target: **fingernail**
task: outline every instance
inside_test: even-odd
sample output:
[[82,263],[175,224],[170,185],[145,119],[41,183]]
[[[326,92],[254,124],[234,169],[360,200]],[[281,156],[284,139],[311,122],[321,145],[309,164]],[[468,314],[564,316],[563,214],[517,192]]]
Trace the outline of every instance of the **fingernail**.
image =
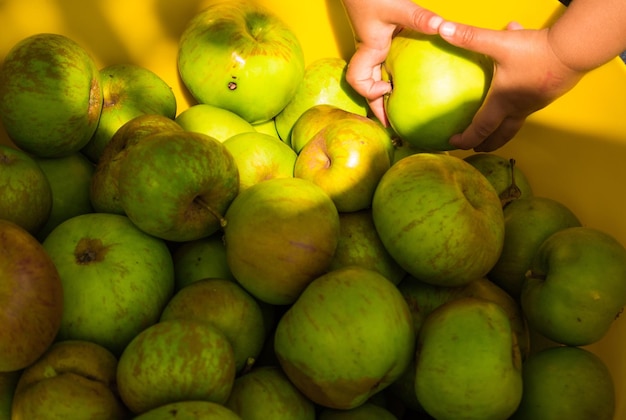
[[456,26],[454,23],[450,22],[443,22],[439,27],[439,33],[443,36],[449,37],[453,36],[456,30]]
[[429,20],[428,25],[432,30],[438,30],[440,26],[443,22],[444,21],[442,17],[438,16],[434,16]]

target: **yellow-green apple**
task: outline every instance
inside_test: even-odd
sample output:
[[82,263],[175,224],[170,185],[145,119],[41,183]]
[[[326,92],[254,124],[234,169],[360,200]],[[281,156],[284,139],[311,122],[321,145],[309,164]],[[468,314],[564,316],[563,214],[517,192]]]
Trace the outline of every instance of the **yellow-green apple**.
[[234,112],[220,107],[208,104],[194,104],[181,112],[175,119],[175,120],[183,129],[208,135],[220,141],[223,141],[236,134],[251,132],[256,131],[253,125]]
[[276,129],[275,120],[273,119],[268,120],[268,121],[255,124],[253,124],[253,128],[258,132],[262,133],[267,134],[280,139],[280,137]]
[[291,99],[303,78],[305,65],[302,47],[298,39],[289,26],[270,10],[257,3],[244,0],[227,1],[211,0],[203,3],[204,8],[190,20],[179,39],[178,50],[178,70],[183,83],[197,102],[213,105],[233,111],[250,123],[260,123],[270,120],[280,112]]
[[201,400],[188,400],[169,403],[147,411],[137,416],[133,417],[134,420],[170,420],[174,418],[187,419],[235,420],[243,420],[231,410],[220,404],[214,402]]
[[239,174],[239,192],[257,183],[275,178],[289,178],[294,176],[294,169],[297,156],[296,152],[290,147],[279,139],[271,135],[257,132],[250,132],[235,135],[227,139],[223,143],[235,160]]
[[553,233],[568,227],[581,226],[581,222],[573,212],[564,204],[554,199],[534,195],[527,198],[519,198],[512,201],[504,208],[505,226],[505,232],[503,248],[499,258],[488,274],[489,279],[500,286],[516,299],[519,299],[526,273],[537,250],[544,240]]
[[59,158],[34,158],[48,180],[52,193],[52,202],[51,211],[46,222],[37,232],[36,236],[38,240],[43,241],[48,234],[60,223],[70,218],[81,214],[90,213],[94,211],[90,198],[90,185],[95,169],[93,163],[80,152],[75,153]]
[[377,123],[366,117],[343,118],[333,121],[311,138],[298,154],[294,169],[294,176],[309,180],[320,186],[331,197],[339,212],[349,212],[361,210],[371,207],[374,192],[383,174],[390,168],[393,155],[393,145],[386,131]]
[[323,103],[323,104],[314,105],[303,112],[293,125],[290,138],[290,146],[298,153],[301,151],[305,144],[309,142],[316,134],[329,124],[337,119],[354,117],[361,118],[363,115],[348,111],[337,106]]
[[0,333],[0,372],[16,371],[30,365],[42,355],[52,343],[60,329],[63,310],[63,287],[59,273],[53,261],[36,238],[15,223],[0,218],[0,322],[2,326]]
[[221,228],[224,213],[238,192],[239,184],[238,168],[233,157],[221,142],[205,134],[185,131],[170,131],[152,134],[147,140],[140,141],[128,150],[118,176],[119,199],[125,214],[141,229],[149,234],[169,241],[182,242],[206,237],[216,232]]
[[355,265],[374,270],[381,274],[394,284],[399,284],[406,274],[405,270],[390,256],[379,237],[372,219],[371,209],[365,209],[360,211],[339,213],[340,229],[339,241],[329,268],[334,269]]
[[523,396],[518,408],[510,418],[512,420],[556,419],[581,420],[585,419],[614,420],[617,396],[611,372],[602,360],[592,352],[581,347],[557,346],[545,349],[532,355],[524,362],[522,370],[523,384]]
[[475,153],[465,157],[464,160],[476,168],[489,180],[496,190],[499,195],[504,206],[516,199],[521,198],[528,198],[533,196],[533,190],[525,174],[519,167],[514,159],[507,159],[501,156],[491,153]]
[[60,34],[40,33],[26,37],[13,46],[4,59],[0,74],[0,117],[9,137],[20,149],[35,155],[45,157],[59,157],[79,151],[89,140],[95,131],[99,120],[103,102],[102,89],[99,71],[95,62],[87,50],[68,37]]
[[274,348],[280,364],[288,377],[302,393],[317,404],[328,408],[349,409],[359,406],[395,381],[407,367],[414,356],[415,336],[410,312],[406,302],[394,284],[377,272],[356,266],[329,271],[311,282],[278,322],[274,337]]
[[158,322],[137,334],[124,350],[119,359],[117,373],[117,384],[121,398],[127,407],[136,415],[166,404],[180,401],[203,400],[224,404],[230,394],[236,374],[233,350],[228,340],[220,330],[208,323],[186,319],[178,319]]
[[120,168],[129,149],[135,144],[152,134],[165,131],[183,131],[183,128],[170,118],[157,114],[143,114],[132,119],[120,127],[105,146],[91,178],[89,196],[94,211],[118,214],[125,214],[119,198],[119,185],[118,180]]
[[14,370],[16,371],[0,372],[0,418],[5,419],[11,419],[11,408],[14,395],[17,384],[23,370]]
[[419,148],[435,151],[453,150],[455,148],[448,142],[451,136],[464,130],[470,123],[474,115],[482,103],[490,85],[493,71],[492,61],[485,56],[450,45],[437,35],[425,35],[404,27],[393,39],[389,52],[383,66],[383,79],[392,83],[392,91],[384,97],[384,105],[389,124],[400,137]]
[[0,219],[8,220],[17,224],[35,236],[43,227],[50,216],[53,204],[52,189],[48,179],[34,157],[19,149],[10,146],[0,145],[0,194],[3,198],[0,202]]
[[229,280],[214,278],[207,278],[192,283],[176,292],[163,310],[160,321],[176,319],[190,319],[209,323],[217,328],[224,334],[231,344],[234,353],[236,370],[241,373],[244,368],[253,363],[261,352],[265,339],[265,330],[263,314],[260,306],[255,299],[237,283]]
[[307,64],[303,78],[292,97],[284,108],[275,118],[277,132],[283,141],[291,144],[291,135],[294,124],[303,113],[311,107],[320,104],[329,104],[365,117],[368,111],[367,103],[346,81],[347,62],[343,59],[338,57],[324,57]]
[[316,420],[316,407],[313,402],[303,395],[290,381],[279,366],[262,366],[254,367],[248,372],[236,378],[230,395],[225,405],[243,418],[252,420],[271,419],[285,419]]
[[384,420],[396,420],[399,418],[388,409],[373,402],[368,401],[357,407],[346,410],[327,408],[322,408],[319,413],[318,420],[365,420],[369,419]]
[[44,240],[43,245],[58,270],[63,287],[64,306],[61,325],[57,338],[61,340],[76,339],[92,341],[101,345],[118,355],[137,333],[158,321],[161,312],[173,294],[174,282],[173,264],[170,252],[164,241],[149,235],[138,229],[126,216],[104,213],[89,213],[71,218],[57,226]]
[[508,315],[497,303],[478,298],[464,297],[446,302],[430,313],[423,324],[417,339],[415,390],[417,398],[426,412],[437,419],[506,419],[515,411],[522,397],[522,364],[515,333],[512,331]]
[[399,160],[383,175],[376,189],[372,203],[372,215],[378,233],[385,247],[393,258],[410,274],[417,279],[434,285],[460,286],[487,274],[499,257],[504,241],[504,219],[502,207],[495,189],[479,171],[462,159],[448,154],[418,153]]
[[190,284],[196,281],[208,278],[217,278],[235,281],[234,277],[226,261],[226,250],[221,231],[207,237],[181,243],[172,250],[172,255],[174,264],[175,280],[175,290],[177,291]]
[[553,233],[542,243],[534,256],[523,284],[520,298],[523,311],[528,321],[528,325],[549,339],[567,345],[587,345],[602,339],[618,315],[626,304],[626,250],[622,244],[610,234],[590,227],[569,227]]
[[135,117],[145,114],[158,114],[172,119],[176,117],[177,101],[171,87],[158,75],[147,68],[140,65],[129,63],[116,63],[100,69],[100,74],[103,97],[103,104],[98,125],[91,139],[81,150],[91,161],[98,162],[105,146],[118,129],[124,124]]
[[16,388],[12,408],[12,418],[19,419],[52,418],[74,418],[78,415],[83,418],[120,419],[129,418],[129,413],[119,397],[116,386],[117,358],[107,349],[95,343],[81,340],[68,340],[54,343],[43,356],[23,371]]
[[239,193],[226,212],[224,234],[227,262],[234,277],[244,288],[259,300],[276,305],[292,304],[308,284],[327,270],[337,246],[340,228],[338,212],[332,200],[321,188],[312,182],[301,178],[275,178],[254,185]]

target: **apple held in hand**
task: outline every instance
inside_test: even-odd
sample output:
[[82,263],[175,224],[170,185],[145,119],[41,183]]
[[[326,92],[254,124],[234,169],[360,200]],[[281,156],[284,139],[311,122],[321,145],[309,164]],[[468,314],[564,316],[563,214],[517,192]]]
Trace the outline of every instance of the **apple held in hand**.
[[380,179],[389,168],[393,157],[393,145],[386,131],[377,123],[366,117],[356,116],[352,118],[342,118],[330,123],[309,140],[299,153],[295,162],[294,177],[307,179],[318,185],[331,197],[339,212],[350,212],[370,208],[375,189]]
[[570,227],[552,234],[541,244],[534,257],[522,287],[521,300],[522,307],[530,328],[534,329],[549,339],[562,344],[578,346],[591,344],[601,339],[606,333],[626,303],[626,250],[623,245],[607,233],[588,227]]
[[25,38],[12,47],[5,58],[0,73],[0,118],[11,140],[22,150],[40,157],[61,157],[78,151],[90,140],[98,124],[103,103],[100,74],[95,62],[87,51],[70,38],[59,34],[41,33]]
[[383,78],[392,84],[392,92],[385,96],[384,104],[387,117],[391,126],[400,137],[421,149],[435,151],[442,151],[455,149],[448,141],[452,135],[462,132],[470,123],[474,115],[482,103],[490,84],[493,71],[493,63],[487,57],[449,44],[436,35],[426,35],[405,28],[393,38],[389,52],[383,66]]
[[205,9],[198,13],[188,24],[179,40],[178,68],[183,83],[198,102],[212,105],[232,111],[253,124],[268,121],[278,114],[291,99],[304,75],[304,56],[300,42],[288,26],[270,11],[251,1],[239,0],[226,2],[214,0],[204,3]]
[[492,185],[480,172],[462,159],[446,154],[419,153],[401,159],[384,174],[377,187],[372,202],[372,216],[378,233],[385,247],[393,258],[410,274],[417,279],[434,285],[459,286],[486,275],[498,259],[503,245],[504,235],[504,218],[499,198]]
[[330,408],[349,409],[363,404],[372,396],[386,388],[402,374],[414,356],[415,334],[409,309],[398,288],[376,271],[354,266],[330,271],[314,280],[279,320],[274,337],[275,351],[281,366],[289,378],[303,394],[319,405]]
[[220,141],[203,134],[184,131],[167,131],[154,134],[129,148],[119,172],[118,179],[120,204],[125,213],[140,229],[149,234],[170,241],[181,242],[194,240],[209,236],[220,229],[224,213],[238,192],[239,184],[238,168],[233,157]]

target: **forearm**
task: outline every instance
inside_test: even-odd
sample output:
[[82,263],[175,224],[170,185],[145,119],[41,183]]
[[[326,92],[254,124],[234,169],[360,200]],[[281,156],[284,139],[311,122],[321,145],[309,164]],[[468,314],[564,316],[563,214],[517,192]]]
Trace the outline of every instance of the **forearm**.
[[585,72],[593,69],[609,61],[626,49],[626,0],[573,0],[561,18],[549,30],[549,42],[554,52],[565,65],[575,70]]

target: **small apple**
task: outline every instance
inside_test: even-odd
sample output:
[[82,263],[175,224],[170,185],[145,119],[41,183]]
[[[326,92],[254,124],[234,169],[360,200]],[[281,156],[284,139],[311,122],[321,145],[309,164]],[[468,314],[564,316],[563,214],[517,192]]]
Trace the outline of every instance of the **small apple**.
[[197,102],[217,106],[234,112],[252,124],[264,122],[274,118],[285,106],[293,96],[304,75],[304,56],[300,42],[292,30],[271,11],[254,2],[239,0],[226,2],[214,0],[203,3],[204,9],[195,15],[187,25],[179,40],[178,59],[178,70],[183,83]]
[[122,125],[105,146],[91,178],[89,194],[90,201],[95,211],[118,214],[126,214],[119,199],[119,172],[130,147],[152,134],[165,131],[184,131],[174,120],[159,114],[142,114]]
[[330,271],[312,281],[280,319],[274,335],[274,347],[279,363],[291,381],[302,393],[317,404],[327,408],[350,409],[363,404],[372,396],[386,388],[402,374],[414,356],[415,334],[409,309],[404,299],[395,286],[378,272],[354,266]]
[[520,299],[523,311],[527,318],[529,327],[555,342],[576,346],[592,344],[603,337],[626,304],[626,248],[608,233],[589,227],[571,227],[557,231],[544,240],[535,254],[523,285]]
[[254,126],[237,114],[224,108],[208,104],[194,104],[180,113],[175,120],[183,129],[208,135],[222,142],[236,134],[252,132],[256,132]]
[[312,182],[301,178],[274,178],[251,186],[238,194],[226,212],[224,234],[227,262],[236,280],[251,294],[261,301],[276,305],[292,304],[309,283],[327,270],[337,246],[340,228],[338,212],[330,197],[318,186]]
[[532,355],[524,362],[522,370],[523,384],[523,396],[518,408],[510,418],[512,420],[556,419],[582,419],[614,420],[617,397],[611,372],[600,358],[582,347],[556,346],[541,351]]
[[145,114],[158,114],[172,119],[176,116],[177,102],[171,87],[160,77],[155,73],[147,68],[136,64],[124,63],[117,63],[105,67],[100,70],[100,74],[103,97],[103,104],[98,125],[91,139],[81,150],[92,162],[98,162],[105,146],[120,127],[127,122],[137,116]]
[[293,149],[276,137],[258,132],[236,134],[223,142],[223,143],[235,160],[239,173],[239,192],[257,183],[274,178],[289,178],[294,176],[294,171],[297,155]]
[[275,118],[276,128],[281,139],[287,143],[292,144],[290,139],[293,127],[300,116],[311,107],[321,104],[328,104],[365,117],[368,111],[367,103],[347,82],[345,78],[348,63],[344,59],[337,57],[324,57],[309,63],[306,67],[303,78],[292,97],[281,112]]
[[297,155],[293,176],[309,180],[320,186],[331,197],[339,212],[349,212],[361,210],[371,207],[374,192],[381,178],[390,167],[393,156],[393,145],[385,130],[377,123],[366,117],[341,118],[329,123],[326,127],[313,136]]
[[187,400],[168,403],[147,411],[137,416],[133,417],[134,420],[169,420],[177,418],[184,419],[238,420],[242,418],[221,404],[202,400]]
[[59,273],[53,261],[39,242],[28,232],[16,224],[7,220],[0,219],[0,323],[1,327],[0,332],[0,372],[16,371],[30,365],[44,353],[53,342],[61,326],[61,321],[64,308],[63,295],[63,287]]
[[93,342],[79,340],[57,341],[38,360],[23,371],[16,388],[12,408],[12,418],[74,418],[79,414],[84,418],[121,419],[128,417],[128,411],[120,399],[116,387],[117,358],[107,349]]
[[383,79],[392,83],[392,90],[384,99],[385,112],[391,126],[400,137],[419,148],[434,151],[454,150],[453,146],[448,143],[452,135],[462,132],[470,123],[474,115],[482,103],[491,82],[493,67],[491,60],[485,56],[450,45],[437,35],[426,35],[404,27],[393,39],[389,52],[383,66]]
[[57,226],[44,240],[43,245],[58,270],[63,287],[63,314],[58,340],[77,339],[92,341],[106,347],[117,356],[137,333],[158,321],[161,312],[173,294],[174,282],[173,264],[170,252],[164,241],[142,232],[126,216],[104,213],[89,213],[71,218]]
[[235,362],[232,347],[223,333],[208,323],[186,319],[177,319],[159,322],[138,333],[124,350],[119,359],[117,373],[117,383],[120,396],[127,407],[136,415],[140,414],[166,404],[181,401],[203,400],[223,404],[228,400],[235,378]]
[[209,323],[217,328],[224,334],[231,344],[234,353],[236,370],[241,373],[245,367],[254,362],[260,353],[265,339],[265,329],[262,309],[257,301],[237,283],[229,280],[214,278],[208,278],[191,283],[178,291],[169,301],[163,310],[160,320],[185,319],[190,319]]
[[40,33],[26,37],[13,46],[4,59],[0,74],[0,117],[10,139],[21,149],[31,154],[43,157],[59,157],[79,151],[89,140],[95,131],[99,121],[103,100],[100,75],[96,63],[87,51],[73,40],[63,35],[48,33]]
[[236,378],[230,395],[225,405],[243,418],[252,420],[271,419],[283,419],[316,420],[316,408],[313,402],[303,395],[290,381],[279,366],[264,366],[253,368],[248,372]]
[[0,145],[0,194],[3,198],[0,202],[0,219],[9,220],[19,225],[30,233],[35,235],[43,228],[50,216],[53,204],[52,189],[48,179],[34,157],[21,150],[8,146]]
[[77,152],[60,158],[34,158],[48,180],[52,193],[52,205],[50,214],[44,226],[38,230],[36,236],[41,242],[57,226],[62,222],[72,217],[82,214],[94,212],[90,197],[90,187],[95,168],[92,162],[81,153]]
[[507,419],[516,409],[522,397],[522,365],[515,335],[511,328],[508,316],[498,303],[478,298],[464,297],[443,304],[433,311],[426,319],[418,335],[415,380],[415,390],[417,399],[426,412],[437,419]]
[[340,228],[339,241],[329,268],[330,270],[348,266],[359,266],[377,271],[397,286],[405,276],[406,272],[388,253],[379,237],[372,219],[371,209],[366,209],[359,211],[339,214]]
[[194,132],[169,130],[151,135],[148,141],[142,141],[129,148],[119,172],[118,181],[120,203],[125,213],[140,229],[149,234],[169,241],[182,242],[209,236],[220,229],[224,213],[238,192],[239,184],[238,168],[233,157],[223,144],[210,136]]
[[419,153],[401,159],[383,175],[375,191],[372,203],[372,214],[376,229],[385,247],[393,258],[410,274],[417,279],[434,285],[459,286],[486,275],[498,259],[503,245],[504,235],[504,219],[502,207],[495,189],[479,171],[463,160],[448,154]]

